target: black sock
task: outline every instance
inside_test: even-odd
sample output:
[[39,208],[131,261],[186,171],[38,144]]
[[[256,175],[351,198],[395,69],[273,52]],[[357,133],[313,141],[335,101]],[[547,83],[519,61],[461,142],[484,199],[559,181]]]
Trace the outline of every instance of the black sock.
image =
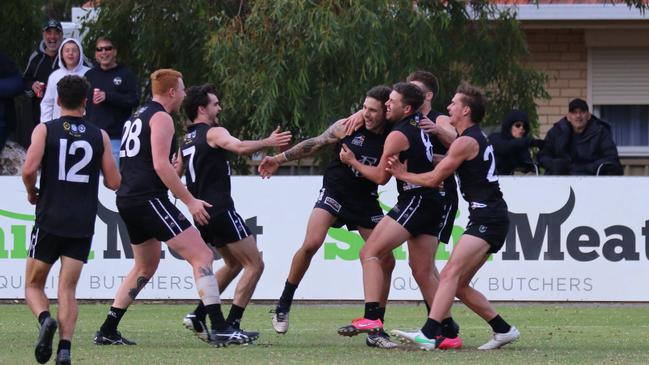
[[205,321],[207,314],[205,307],[202,301],[199,301],[199,303],[195,309],[193,313],[195,314],[196,318],[200,320],[201,322],[205,322]]
[[41,312],[38,317],[38,323],[42,325],[44,320],[47,318],[51,317],[51,316],[50,312],[46,310],[46,311]]
[[379,302],[367,302],[366,304],[365,302],[365,307],[364,318],[372,320],[376,320],[380,318],[380,306]]
[[455,338],[458,336],[458,332],[459,328],[452,318],[453,317],[449,317],[444,319],[441,323],[441,335],[447,338]]
[[211,325],[211,329],[214,330],[221,331],[228,327],[225,321],[221,308],[221,304],[212,304],[204,307],[210,319]]
[[506,333],[510,331],[511,327],[500,315],[495,316],[492,320],[488,321],[489,324],[492,328],[494,333]]
[[100,329],[102,333],[107,334],[111,333],[115,333],[120,322],[126,311],[126,309],[117,308],[111,306],[108,313],[105,321],[102,325]]
[[285,282],[285,286],[277,305],[277,311],[280,312],[285,313],[289,312],[293,300],[294,294],[299,284],[292,284],[287,281]]
[[71,341],[67,340],[60,340],[58,344],[57,354],[63,349],[65,349],[69,351],[71,350]]
[[241,319],[245,310],[245,307],[241,307],[234,304],[232,304],[229,314],[226,321],[229,324],[235,327],[235,328],[239,328],[240,326]]
[[385,314],[386,308],[384,307],[379,307],[378,312],[379,310],[379,319],[383,322],[381,323],[385,323]]
[[436,338],[437,336],[441,335],[441,324],[435,320],[430,318],[428,318],[425,324],[421,329],[421,331],[427,338],[432,339]]

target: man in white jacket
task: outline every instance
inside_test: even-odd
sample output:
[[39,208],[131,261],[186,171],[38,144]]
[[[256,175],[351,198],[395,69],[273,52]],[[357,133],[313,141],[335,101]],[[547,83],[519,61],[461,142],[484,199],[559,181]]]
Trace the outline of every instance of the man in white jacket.
[[47,84],[44,96],[41,102],[41,114],[40,121],[43,123],[60,117],[60,107],[56,104],[57,92],[57,84],[65,75],[74,75],[83,76],[90,69],[83,64],[83,50],[81,45],[75,38],[68,38],[63,41],[58,52],[58,58],[59,68],[50,74]]

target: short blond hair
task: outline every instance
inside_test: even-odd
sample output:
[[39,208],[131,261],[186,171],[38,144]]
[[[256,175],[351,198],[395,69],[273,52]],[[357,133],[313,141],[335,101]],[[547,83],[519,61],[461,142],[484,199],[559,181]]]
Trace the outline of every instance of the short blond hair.
[[150,77],[152,85],[152,95],[163,95],[170,89],[178,87],[178,80],[183,77],[181,73],[173,69],[159,69],[152,73]]

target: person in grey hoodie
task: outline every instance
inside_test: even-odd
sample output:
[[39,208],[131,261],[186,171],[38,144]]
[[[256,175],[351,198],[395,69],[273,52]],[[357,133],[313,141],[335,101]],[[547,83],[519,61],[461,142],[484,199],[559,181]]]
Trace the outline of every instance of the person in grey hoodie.
[[84,59],[82,45],[75,39],[69,38],[64,40],[59,48],[58,57],[59,68],[50,74],[46,87],[45,93],[41,102],[41,122],[46,122],[60,117],[60,108],[56,102],[57,94],[57,84],[64,76],[73,75],[84,76],[90,67],[85,66],[82,60]]

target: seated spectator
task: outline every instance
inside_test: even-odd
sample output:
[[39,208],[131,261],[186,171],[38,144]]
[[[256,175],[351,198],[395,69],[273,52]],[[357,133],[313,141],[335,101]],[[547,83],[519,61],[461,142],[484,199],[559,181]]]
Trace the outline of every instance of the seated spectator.
[[536,169],[530,154],[530,147],[542,147],[543,141],[529,136],[530,126],[528,116],[525,112],[519,110],[513,109],[503,119],[500,132],[493,133],[488,137],[494,148],[497,172],[501,175],[509,175],[513,174],[515,170],[525,172],[534,172]]
[[539,153],[538,158],[541,165],[545,168],[548,175],[621,175],[623,171],[618,158],[617,148],[613,140],[610,126],[605,122],[590,114],[587,103],[581,99],[574,99],[569,104],[569,111],[567,115],[555,124],[546,135],[544,147]]

